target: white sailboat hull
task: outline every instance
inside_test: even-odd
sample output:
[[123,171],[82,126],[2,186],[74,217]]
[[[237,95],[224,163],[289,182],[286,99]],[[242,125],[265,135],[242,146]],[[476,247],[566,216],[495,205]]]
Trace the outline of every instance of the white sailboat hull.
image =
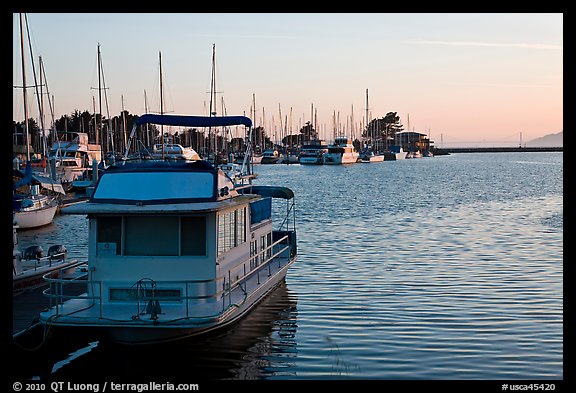
[[52,222],[58,207],[57,203],[52,205],[45,207],[41,209],[37,210],[15,212],[15,219],[20,229],[25,229],[34,228],[46,225]]

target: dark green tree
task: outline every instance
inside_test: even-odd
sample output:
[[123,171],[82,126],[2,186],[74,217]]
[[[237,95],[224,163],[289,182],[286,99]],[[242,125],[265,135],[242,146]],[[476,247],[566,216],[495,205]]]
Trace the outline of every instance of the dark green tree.
[[400,122],[400,118],[397,114],[397,112],[388,112],[384,117],[371,120],[363,133],[363,137],[367,139],[372,145],[387,149],[392,144],[395,139],[396,132],[402,131],[403,127]]
[[[40,129],[37,123],[32,117],[28,119],[29,144],[36,152],[40,152],[41,148]],[[25,121],[19,122],[13,122],[13,140],[15,144],[20,145],[26,147],[26,142]]]
[[318,139],[318,134],[311,123],[309,121],[305,123],[305,124],[300,130],[301,137],[300,144],[303,144],[312,140]]

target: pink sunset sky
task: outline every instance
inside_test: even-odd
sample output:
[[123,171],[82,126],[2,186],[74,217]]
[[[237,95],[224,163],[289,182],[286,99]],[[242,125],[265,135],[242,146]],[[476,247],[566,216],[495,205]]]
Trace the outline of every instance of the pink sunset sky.
[[[42,55],[50,95],[54,101],[56,119],[75,110],[93,112],[93,103],[98,104],[97,52],[100,47],[110,114],[115,117],[124,109],[137,116],[146,112],[144,91],[149,112],[159,112],[160,51],[162,58],[162,75],[165,113],[207,115],[210,98],[213,44],[215,48],[217,115],[249,115],[257,125],[264,125],[268,135],[279,135],[281,127],[294,133],[314,115],[321,136],[330,142],[335,132],[358,135],[367,118],[383,117],[387,112],[397,112],[406,128],[428,134],[437,146],[506,145],[526,141],[563,130],[563,14],[559,13],[309,13],[202,13],[158,14],[28,13],[28,18],[33,56],[38,69],[38,58]],[[22,86],[19,14],[13,14],[13,85]],[[24,119],[22,88],[13,88],[13,119],[20,122]],[[29,93],[31,116],[37,116],[36,97]],[[32,67],[27,66],[27,84],[33,84]],[[30,57],[27,41],[25,57]],[[256,115],[251,111],[255,101]]]

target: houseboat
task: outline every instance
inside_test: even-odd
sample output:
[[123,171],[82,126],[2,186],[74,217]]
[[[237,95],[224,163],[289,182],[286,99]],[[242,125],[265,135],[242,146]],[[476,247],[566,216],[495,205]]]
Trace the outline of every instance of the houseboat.
[[[101,176],[89,200],[62,209],[62,214],[79,214],[88,216],[88,274],[85,293],[80,296],[68,295],[64,281],[45,276],[51,287],[44,292],[52,301],[50,308],[39,315],[46,332],[61,329],[88,329],[104,339],[128,345],[158,343],[191,337],[227,327],[242,318],[266,296],[284,281],[289,267],[296,261],[297,255],[294,198],[293,191],[286,187],[243,184],[233,180],[223,171],[204,160],[145,160],[134,162],[128,160],[111,165]],[[135,125],[146,123],[195,127],[243,124],[251,136],[252,121],[245,116],[207,117],[145,114],[136,120]],[[283,217],[276,221],[275,214],[281,211]]]

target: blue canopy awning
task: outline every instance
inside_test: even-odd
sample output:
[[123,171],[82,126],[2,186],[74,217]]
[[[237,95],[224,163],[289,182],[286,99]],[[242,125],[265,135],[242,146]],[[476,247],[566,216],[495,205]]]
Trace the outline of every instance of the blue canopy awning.
[[250,118],[243,116],[216,116],[212,117],[200,116],[176,115],[143,114],[135,120],[135,125],[147,124],[170,125],[174,126],[195,127],[210,127],[223,126],[244,125],[248,127],[252,127],[252,122]]
[[294,193],[290,188],[279,186],[267,186],[263,185],[259,186],[254,184],[251,188],[251,193],[259,195],[266,197],[279,198],[286,199],[290,199],[294,198]]
[[[46,174],[38,173],[33,172],[29,161],[28,161],[23,174],[23,177],[15,183],[13,185],[13,189],[15,190],[27,184],[38,184],[47,189],[61,194],[65,194],[65,191],[63,187],[61,182],[53,179]],[[22,171],[18,170],[17,171],[18,174],[22,174]]]

